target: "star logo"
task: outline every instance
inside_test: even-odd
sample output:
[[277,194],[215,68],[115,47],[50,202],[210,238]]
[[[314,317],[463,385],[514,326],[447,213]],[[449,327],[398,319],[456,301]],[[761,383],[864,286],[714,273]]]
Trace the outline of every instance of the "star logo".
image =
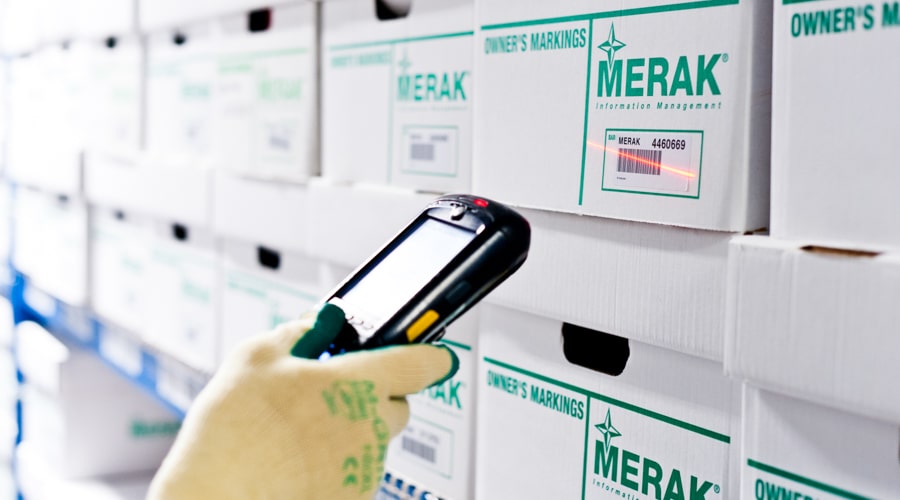
[[621,434],[613,425],[611,421],[610,410],[607,409],[606,417],[604,422],[594,426],[603,436],[604,447],[606,452],[608,453],[613,438],[621,436]]
[[413,64],[409,61],[408,56],[406,50],[404,50],[403,58],[399,61],[398,60],[398,65],[401,69],[403,74],[407,74],[408,68]]
[[616,52],[627,45],[615,38],[614,24],[611,24],[610,31],[607,39],[597,47],[607,53],[608,61],[609,65],[612,66]]

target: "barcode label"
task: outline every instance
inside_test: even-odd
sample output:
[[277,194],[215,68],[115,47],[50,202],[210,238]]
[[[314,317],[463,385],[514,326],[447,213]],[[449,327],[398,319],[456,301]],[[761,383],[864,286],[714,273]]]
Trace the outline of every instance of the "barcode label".
[[[602,143],[597,140],[588,140],[586,144],[586,158],[602,158],[602,191],[630,192],[643,195],[660,195],[690,198],[699,198],[700,174],[703,144],[703,131],[693,131],[616,129],[607,128]],[[585,183],[591,182],[591,178],[586,176]]]
[[433,447],[407,436],[402,436],[402,449],[431,463],[436,463],[436,449]]
[[418,143],[411,143],[410,159],[414,160],[429,161],[434,161],[434,144]]
[[620,148],[618,151],[617,172],[660,176],[660,166],[662,158],[662,150],[649,150]]

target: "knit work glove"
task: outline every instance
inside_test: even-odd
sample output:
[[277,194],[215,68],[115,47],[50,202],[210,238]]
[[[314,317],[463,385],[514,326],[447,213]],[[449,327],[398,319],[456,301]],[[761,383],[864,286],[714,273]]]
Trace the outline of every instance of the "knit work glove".
[[191,406],[176,442],[153,480],[148,499],[341,499],[372,498],[379,484],[388,443],[407,423],[409,411],[405,397],[454,375],[459,361],[449,348],[424,344],[389,347],[340,355],[325,361],[298,358],[318,355],[335,337],[345,323],[343,311],[327,303],[317,315],[309,315],[247,340],[231,353]]

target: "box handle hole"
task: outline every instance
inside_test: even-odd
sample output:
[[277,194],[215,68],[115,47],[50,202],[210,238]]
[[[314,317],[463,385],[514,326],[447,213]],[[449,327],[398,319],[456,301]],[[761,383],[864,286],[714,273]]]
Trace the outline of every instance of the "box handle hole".
[[262,32],[268,30],[271,26],[271,9],[266,8],[250,11],[247,16],[247,28],[249,32]]
[[376,15],[379,20],[386,20],[401,19],[407,17],[411,9],[412,0],[375,0],[376,8]]
[[280,267],[280,252],[260,246],[257,249],[257,260],[261,266],[269,269],[276,270]]
[[188,228],[181,224],[172,224],[172,233],[175,239],[179,241],[187,241],[189,236]]
[[617,376],[623,373],[630,355],[629,339],[564,322],[562,329],[563,350],[565,358],[571,363],[602,373],[613,376]]

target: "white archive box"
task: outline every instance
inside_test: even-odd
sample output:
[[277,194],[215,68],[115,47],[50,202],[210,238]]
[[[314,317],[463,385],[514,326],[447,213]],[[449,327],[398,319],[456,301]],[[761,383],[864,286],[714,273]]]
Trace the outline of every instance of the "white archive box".
[[79,194],[82,184],[81,156],[86,136],[86,129],[83,122],[87,111],[86,101],[88,84],[86,63],[89,59],[90,49],[85,43],[73,43],[69,46],[48,46],[24,58],[16,59],[13,65],[10,93],[11,115],[16,124],[10,128],[7,176],[17,183],[70,194]]
[[200,20],[249,11],[287,5],[295,5],[313,2],[310,0],[272,0],[268,1],[256,0],[205,0],[186,3],[178,0],[155,0],[153,1],[139,2],[139,19],[140,27],[143,31],[169,27],[175,27]]
[[17,326],[18,360],[25,380],[22,397],[22,421],[23,441],[31,444],[63,478],[73,478],[156,470],[167,452],[181,423],[147,394],[122,378],[91,353],[66,346],[37,324],[26,321]]
[[88,300],[88,208],[83,199],[45,193],[19,187],[14,192],[13,250],[12,261],[15,267],[31,280],[31,284],[70,305],[77,306],[85,305]]
[[77,2],[68,2],[64,0],[56,0],[59,2],[76,4],[76,22],[75,31],[79,38],[90,38],[105,37],[115,35],[126,35],[136,31],[136,10],[138,2],[118,0],[81,0]]
[[3,182],[0,186],[0,262],[9,262],[12,248],[13,215],[13,188],[10,184]]
[[473,0],[412,0],[408,15],[402,19],[380,20],[376,14],[376,2],[372,0],[324,1],[322,8],[322,172],[325,177],[343,180],[383,183],[441,192],[470,191],[472,156],[473,48]]
[[6,0],[2,6],[3,14],[0,18],[0,51],[7,54],[21,54],[33,50],[38,42],[38,25],[40,4],[34,0]]
[[213,106],[216,71],[216,48],[213,22],[198,23],[178,32],[159,32],[149,35],[146,40],[147,61],[146,80],[145,149],[162,163],[185,167],[208,161],[211,145]]
[[772,160],[772,236],[779,238],[800,240],[815,244],[857,249],[880,250],[900,247],[900,220],[895,216],[900,207],[892,188],[900,179],[900,147],[894,131],[900,103],[883,97],[892,94],[900,83],[900,65],[879,63],[878,54],[900,42],[900,5],[894,2],[861,3],[857,6],[829,0],[812,3],[776,2],[774,25]]
[[280,251],[272,248],[236,240],[227,239],[223,242],[222,255],[223,266],[221,321],[223,344],[222,352],[224,356],[243,340],[253,335],[270,330],[284,322],[299,318],[303,313],[312,309],[343,276],[326,279],[323,267],[324,263],[296,252]]
[[839,411],[757,388],[746,383],[744,387],[743,416],[743,448],[740,498],[748,500],[771,499],[785,499],[810,500],[900,498],[900,459],[898,455],[898,424],[870,419],[851,412]]
[[86,149],[91,152],[101,152],[109,154],[134,154],[141,146],[141,125],[143,48],[137,36],[108,37],[105,41],[91,41],[87,63],[90,73],[90,83],[86,91],[91,112],[85,114],[83,126],[87,127]]
[[49,464],[44,456],[29,443],[21,443],[16,450],[16,475],[21,495],[30,500],[52,500],[64,498],[71,500],[145,500],[153,474],[144,473],[132,474],[110,478],[80,479],[65,479]]
[[[475,498],[664,498],[733,499],[738,486],[739,425],[739,385],[723,375],[720,364],[514,310],[493,306],[481,307],[479,339],[477,476]],[[573,364],[568,358],[592,365],[603,372]]]
[[423,210],[434,199],[435,195],[419,193],[407,189],[367,184],[346,185],[323,179],[316,179],[309,184],[309,214],[308,252],[316,257],[354,268],[364,263],[369,257],[386,244]]
[[896,360],[900,352],[900,341],[895,334],[900,315],[895,303],[900,294],[900,254],[883,254],[837,251],[822,247],[810,247],[800,242],[756,236],[736,238],[731,245],[729,263],[725,365],[727,372],[761,386],[807,398],[858,413],[900,422],[900,390],[896,383],[900,376]]
[[130,153],[126,151],[112,152],[93,152],[85,156],[85,196],[93,204],[137,212],[162,219],[167,219],[207,227],[212,222],[213,170],[197,165],[168,163],[157,155]]
[[248,15],[221,20],[223,34],[217,41],[217,63],[215,78],[211,148],[213,161],[217,166],[256,177],[300,181],[316,173],[318,166],[318,97],[317,68],[318,54],[317,21],[318,3],[305,2],[271,9],[267,20],[259,27],[267,30],[256,31]]
[[155,236],[151,245],[151,254],[148,267],[148,316],[144,333],[146,342],[191,367],[208,373],[214,371],[219,362],[221,343],[221,333],[219,323],[219,309],[221,305],[221,267],[219,257],[220,241],[209,230],[199,226],[188,226],[176,223],[172,224],[158,221],[154,223]]
[[147,326],[150,289],[150,265],[154,240],[154,226],[152,220],[139,214],[95,206],[91,213],[91,245],[90,260],[91,304],[93,311],[103,318],[138,335],[142,335]]
[[295,251],[304,252],[307,244],[308,230],[308,220],[310,216],[309,194],[307,186],[298,184],[271,182],[239,176],[219,170],[214,173],[212,181],[212,228],[217,235],[228,238],[254,242],[275,248],[281,251]]
[[520,213],[528,220],[532,231],[528,259],[518,271],[486,298],[487,301],[560,319],[643,342],[721,362],[723,355],[728,244],[734,234],[524,209]]
[[408,398],[410,409],[410,418],[407,425],[388,447],[385,469],[391,476],[404,478],[406,491],[412,485],[418,492],[427,491],[441,498],[460,499],[474,498],[475,467],[476,407],[478,348],[478,308],[468,312],[449,327],[446,335],[441,341],[455,352],[459,360],[459,369],[453,377]]
[[476,78],[476,117],[474,190],[483,195],[525,207],[731,232],[757,229],[768,223],[772,0],[738,2],[663,0],[596,2],[581,0],[557,2],[498,0],[477,2]]

